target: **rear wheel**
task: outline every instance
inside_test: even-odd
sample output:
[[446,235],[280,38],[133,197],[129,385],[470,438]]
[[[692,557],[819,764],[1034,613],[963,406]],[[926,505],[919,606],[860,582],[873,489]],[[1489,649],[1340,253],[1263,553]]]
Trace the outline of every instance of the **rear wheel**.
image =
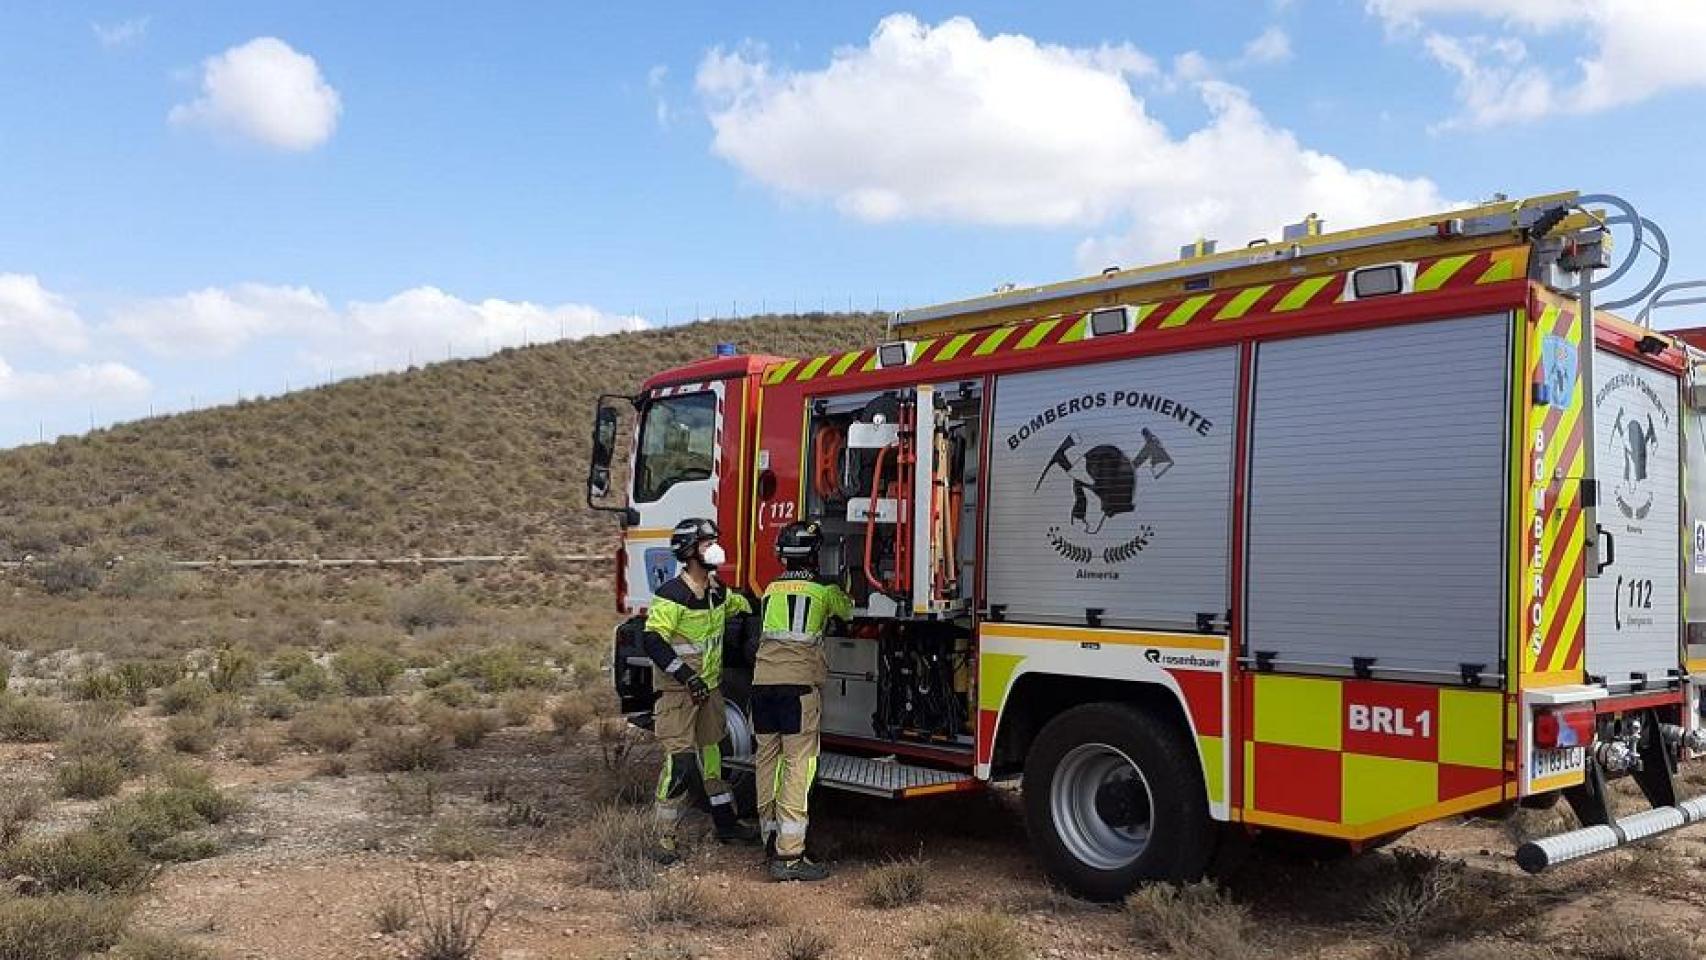
[[1201,877],[1213,851],[1213,833],[1197,751],[1177,725],[1128,704],[1098,703],[1074,707],[1051,720],[1030,747],[1022,788],[1032,846],[1052,877],[1079,894],[1097,900],[1116,900],[1146,880],[1184,881]]

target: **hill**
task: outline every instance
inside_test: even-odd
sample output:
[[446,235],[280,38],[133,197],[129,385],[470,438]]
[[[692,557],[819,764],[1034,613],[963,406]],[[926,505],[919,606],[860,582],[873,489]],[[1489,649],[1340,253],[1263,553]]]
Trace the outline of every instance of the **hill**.
[[354,556],[517,552],[542,542],[561,552],[603,547],[613,532],[610,518],[584,509],[583,486],[592,405],[599,392],[631,392],[647,374],[712,354],[716,342],[733,341],[744,351],[808,356],[874,342],[884,322],[878,314],[811,314],[714,321],[514,349],[490,356],[347,381],[264,400],[131,423],[46,445],[0,453],[0,558],[87,549],[124,554],[157,553],[180,557]]

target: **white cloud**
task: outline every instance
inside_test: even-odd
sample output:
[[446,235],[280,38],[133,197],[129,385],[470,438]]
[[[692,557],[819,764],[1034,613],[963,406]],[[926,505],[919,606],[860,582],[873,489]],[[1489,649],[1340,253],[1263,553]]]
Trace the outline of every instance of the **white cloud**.
[[90,22],[91,29],[100,45],[108,50],[132,46],[144,39],[151,17],[144,16],[109,24]]
[[[1591,113],[1641,101],[1673,91],[1706,87],[1706,3],[1699,0],[1367,0],[1368,8],[1396,35],[1419,35],[1429,24],[1461,27],[1470,22],[1500,26],[1504,32],[1494,36],[1440,28],[1427,31],[1422,41],[1429,55],[1457,77],[1461,112],[1449,125],[1484,126],[1551,115]],[[1572,70],[1538,62],[1517,34],[1573,41],[1582,50]]]
[[35,275],[0,273],[0,337],[9,342],[34,342],[58,351],[69,352],[80,350],[87,346],[87,336],[84,323],[70,300],[46,289]]
[[281,150],[304,151],[320,146],[332,136],[342,109],[340,94],[325,81],[315,60],[273,37],[259,37],[204,60],[200,99],[173,107],[168,120],[175,125],[199,125],[252,140]]
[[353,302],[337,310],[320,294],[308,288],[243,283],[229,288],[210,288],[178,296],[137,302],[114,312],[110,328],[162,356],[227,357],[263,338],[292,347],[317,369],[330,365],[345,369],[393,368],[450,354],[462,356],[521,344],[641,328],[646,324],[638,317],[612,315],[582,304],[543,305],[495,298],[470,303],[432,286],[411,288],[378,302]]
[[19,371],[13,369],[4,359],[0,359],[0,400],[27,404],[79,400],[119,401],[132,400],[148,395],[152,386],[144,376],[126,365],[114,362],[78,365],[69,369],[47,372]]
[[1270,26],[1246,45],[1239,60],[1243,65],[1271,65],[1290,61],[1294,55],[1289,36],[1284,29],[1277,26]]
[[[1341,225],[1421,213],[1450,205],[1431,182],[1360,169],[1299,144],[1293,135],[1268,123],[1241,89],[1209,78],[1207,63],[1175,62],[1172,78],[1162,78],[1152,58],[1130,46],[1073,49],[1016,35],[985,36],[965,17],[928,26],[905,14],[882,19],[866,46],[839,50],[822,70],[791,71],[775,67],[760,48],[710,52],[700,66],[697,82],[714,128],[713,150],[755,179],[790,197],[829,200],[850,216],[869,221],[928,219],[994,224],[1072,226],[1108,234],[1081,247],[1086,266],[1173,254],[1180,244],[1205,234],[1237,245],[1313,211]],[[1147,111],[1134,82],[1182,80],[1201,96],[1211,116],[1204,128],[1177,138]]]
[[647,72],[647,88],[652,94],[654,100],[656,121],[660,129],[668,129],[673,119],[673,112],[664,92],[668,74],[667,65],[653,65]]

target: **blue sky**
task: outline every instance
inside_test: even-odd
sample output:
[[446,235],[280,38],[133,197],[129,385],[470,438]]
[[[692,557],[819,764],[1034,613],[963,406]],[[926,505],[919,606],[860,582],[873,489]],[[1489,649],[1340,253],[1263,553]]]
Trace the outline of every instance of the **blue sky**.
[[110,422],[517,343],[760,308],[900,307],[1152,260],[1203,232],[1235,246],[1315,210],[1337,228],[1463,201],[1572,188],[1622,193],[1670,231],[1674,278],[1706,276],[1706,236],[1698,174],[1706,74],[1706,0],[1413,0],[1035,4],[781,4],[11,3],[0,16],[0,446]]

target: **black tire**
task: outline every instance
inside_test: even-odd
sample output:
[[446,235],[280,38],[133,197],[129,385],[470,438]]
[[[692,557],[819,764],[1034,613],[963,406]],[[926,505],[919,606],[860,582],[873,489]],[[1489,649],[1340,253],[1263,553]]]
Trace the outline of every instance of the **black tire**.
[[[1214,854],[1215,837],[1197,750],[1177,723],[1126,703],[1093,703],[1071,708],[1047,723],[1032,745],[1024,769],[1023,792],[1027,826],[1034,851],[1052,878],[1083,897],[1099,901],[1117,901],[1146,880],[1181,882],[1200,879]],[[1148,838],[1139,851],[1123,862],[1091,862],[1078,855],[1055,819],[1053,794],[1064,763],[1072,755],[1075,768],[1084,754],[1106,753],[1111,749],[1134,765],[1147,789],[1146,799],[1126,787],[1109,787],[1096,793],[1095,817],[1102,818],[1107,790],[1121,790],[1109,804],[1124,803],[1116,817],[1133,816],[1130,797],[1147,800]]]

